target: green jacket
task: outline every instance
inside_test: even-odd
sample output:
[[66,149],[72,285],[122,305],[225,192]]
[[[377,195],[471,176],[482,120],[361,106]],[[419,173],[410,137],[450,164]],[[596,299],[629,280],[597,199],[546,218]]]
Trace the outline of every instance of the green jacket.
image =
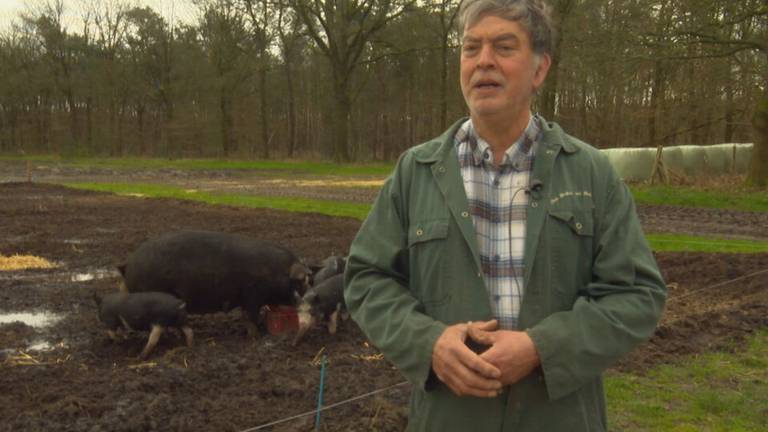
[[599,431],[607,429],[602,372],[623,355],[652,335],[664,305],[667,290],[642,231],[631,194],[600,151],[568,135],[554,123],[544,124],[531,178],[540,180],[544,187],[532,192],[527,214],[525,253],[525,291],[519,318],[520,329],[526,329],[536,346],[543,364],[536,371],[495,398],[457,397],[431,373],[431,354],[435,342],[448,324],[492,319],[490,301],[484,284],[475,232],[452,138],[463,119],[438,138],[404,152],[351,246],[345,277],[345,299],[352,316],[366,335],[414,386],[410,407],[408,431],[473,432],[496,431]]

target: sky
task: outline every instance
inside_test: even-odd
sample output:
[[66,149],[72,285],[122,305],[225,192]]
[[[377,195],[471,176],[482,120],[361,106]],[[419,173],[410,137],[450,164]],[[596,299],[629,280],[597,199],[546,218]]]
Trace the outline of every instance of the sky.
[[[168,19],[172,16],[187,22],[194,21],[195,14],[195,10],[191,0],[63,0],[65,12],[69,11],[69,18],[65,18],[65,22],[71,25],[78,22],[76,10],[84,1],[89,2],[118,1],[132,5],[141,6],[148,6],[155,10]],[[10,27],[10,23],[19,21],[19,13],[25,10],[28,5],[35,5],[44,4],[55,0],[0,0],[0,30],[4,30]]]
[[23,4],[21,0],[0,0],[0,24],[2,27],[6,27],[11,19],[16,16],[17,16],[19,11],[23,10]]

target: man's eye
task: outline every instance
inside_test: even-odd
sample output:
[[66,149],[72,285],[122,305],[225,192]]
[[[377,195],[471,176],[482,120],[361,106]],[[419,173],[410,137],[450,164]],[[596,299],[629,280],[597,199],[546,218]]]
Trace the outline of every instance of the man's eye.
[[496,49],[500,52],[504,53],[508,53],[514,51],[515,47],[511,45],[498,45]]
[[473,53],[477,51],[477,49],[478,49],[476,45],[465,45],[462,47],[462,51],[465,53]]

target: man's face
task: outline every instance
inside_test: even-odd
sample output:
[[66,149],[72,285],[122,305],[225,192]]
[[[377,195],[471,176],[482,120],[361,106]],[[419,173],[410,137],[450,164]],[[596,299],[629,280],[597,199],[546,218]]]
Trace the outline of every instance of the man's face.
[[460,79],[462,92],[473,118],[507,118],[511,120],[528,113],[534,92],[543,83],[550,64],[550,58],[546,53],[537,57],[532,50],[528,34],[517,22],[494,16],[486,16],[470,27],[465,28],[462,44]]

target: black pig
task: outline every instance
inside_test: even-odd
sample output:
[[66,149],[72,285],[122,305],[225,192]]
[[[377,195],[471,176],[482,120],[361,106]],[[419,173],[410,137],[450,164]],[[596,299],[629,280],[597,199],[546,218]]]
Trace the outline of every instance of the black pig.
[[343,274],[337,274],[309,289],[297,306],[297,311],[299,326],[296,336],[293,343],[297,344],[309,328],[318,322],[327,322],[328,329],[330,334],[335,334],[337,329],[338,321],[340,315],[346,315],[346,309],[343,298],[344,282],[344,278]]
[[170,293],[186,302],[188,313],[199,314],[226,311],[240,307],[249,319],[248,328],[249,334],[255,335],[261,308],[266,305],[293,305],[296,295],[302,296],[308,287],[309,271],[288,249],[268,242],[233,234],[203,231],[180,231],[167,234],[144,242],[130,255],[125,265],[119,268],[125,280],[125,287],[129,292],[156,291]]
[[148,341],[138,358],[143,360],[147,358],[154,348],[165,328],[170,327],[177,327],[184,333],[187,345],[192,347],[193,339],[193,332],[187,325],[187,319],[185,305],[183,301],[169,294],[158,292],[132,293],[119,292],[110,294],[102,298],[94,294],[99,311],[99,318],[108,328],[107,332],[112,340],[116,340],[115,331],[122,326],[130,331],[150,331]]

